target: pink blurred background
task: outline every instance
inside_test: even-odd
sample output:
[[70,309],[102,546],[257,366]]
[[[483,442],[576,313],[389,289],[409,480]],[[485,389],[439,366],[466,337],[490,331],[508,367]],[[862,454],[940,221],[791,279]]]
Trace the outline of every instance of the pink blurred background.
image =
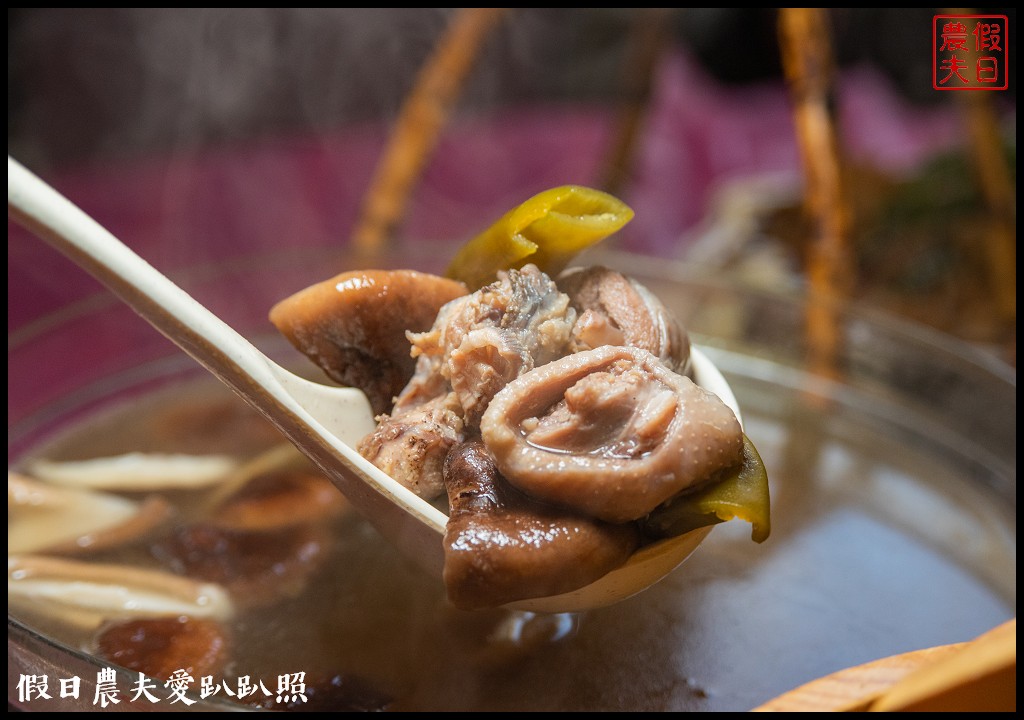
[[[168,273],[226,258],[325,247],[344,250],[389,130],[417,70],[451,15],[447,10],[225,10],[28,9],[9,12],[9,153],[56,186],[151,262]],[[488,40],[440,143],[410,199],[399,242],[446,251],[515,204],[546,187],[568,183],[598,185],[613,142],[617,109],[630,90],[619,81],[633,23],[640,11],[555,9],[514,11]],[[649,99],[622,196],[638,213],[617,242],[633,252],[684,259],[720,188],[750,176],[776,177],[781,185],[797,182],[798,158],[787,91],[779,72],[773,12],[725,9],[673,13],[652,75]],[[930,89],[930,11],[833,10],[839,70],[836,100],[843,141],[852,158],[896,174],[910,172],[937,150],[957,147],[965,137],[955,104]],[[97,291],[98,285],[9,223],[9,334],[49,310]]]

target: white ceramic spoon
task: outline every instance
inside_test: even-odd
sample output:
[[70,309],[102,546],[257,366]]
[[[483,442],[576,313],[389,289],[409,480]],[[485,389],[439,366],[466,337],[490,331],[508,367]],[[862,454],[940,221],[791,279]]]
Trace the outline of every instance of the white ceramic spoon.
[[[8,216],[56,248],[107,286],[116,295],[275,424],[305,454],[320,467],[346,497],[390,542],[428,571],[439,577],[443,567],[442,537],[448,517],[365,460],[353,446],[376,425],[368,403],[362,391],[316,384],[285,370],[114,237],[89,216],[9,156],[8,163]],[[642,591],[677,567],[707,536],[710,527],[643,547],[623,566],[586,587],[566,594],[517,602],[509,607],[536,612],[574,612],[608,605]],[[739,416],[738,406],[728,384],[704,354],[694,347],[692,359],[696,383],[719,395]]]

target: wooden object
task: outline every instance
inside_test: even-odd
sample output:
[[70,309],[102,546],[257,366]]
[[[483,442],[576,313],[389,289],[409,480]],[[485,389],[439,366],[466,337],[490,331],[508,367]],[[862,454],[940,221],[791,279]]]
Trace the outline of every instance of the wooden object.
[[827,377],[836,377],[839,373],[837,362],[840,351],[842,325],[836,319],[839,302],[848,297],[853,286],[855,271],[850,248],[850,213],[843,185],[839,142],[831,110],[832,52],[826,10],[819,8],[782,8],[779,12],[779,31],[783,66],[792,96],[795,128],[803,165],[805,210],[811,221],[812,230],[807,249],[807,273],[809,285],[807,315],[807,333],[810,370]]
[[450,25],[420,72],[415,85],[404,103],[391,137],[377,168],[352,236],[357,253],[364,258],[374,258],[385,247],[405,213],[408,198],[430,157],[468,74],[484,41],[505,12],[505,8],[464,8],[457,11]]
[[1016,620],[1012,619],[970,642],[940,646],[892,656],[840,671],[808,683],[753,709],[757,712],[888,711],[1016,711]]

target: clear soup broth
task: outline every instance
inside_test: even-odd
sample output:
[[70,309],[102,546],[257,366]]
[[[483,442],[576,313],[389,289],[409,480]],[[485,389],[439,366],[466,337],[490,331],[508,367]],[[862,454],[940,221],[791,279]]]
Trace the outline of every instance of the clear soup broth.
[[[1015,615],[1015,505],[997,490],[974,481],[967,466],[939,455],[897,419],[882,420],[846,390],[803,392],[801,377],[771,363],[717,350],[712,358],[725,371],[742,406],[746,428],[768,468],[772,486],[772,537],[761,546],[750,542],[748,524],[733,522],[717,526],[697,552],[662,583],[615,606],[576,615],[541,616],[509,611],[461,612],[446,603],[442,582],[414,568],[351,510],[315,523],[315,557],[301,582],[270,589],[271,599],[239,610],[226,625],[228,655],[212,674],[216,682],[235,689],[240,676],[262,681],[271,695],[254,698],[274,708],[279,676],[302,673],[310,701],[299,709],[369,710],[526,711],[536,710],[743,711],[825,673],[895,653],[971,638]],[[282,442],[274,429],[213,380],[191,376],[80,418],[71,429],[38,445],[14,461],[17,468],[33,458],[80,459],[132,452],[226,453],[248,459]],[[95,633],[74,631],[55,619],[17,609],[9,627],[9,701],[30,710],[91,707],[90,680],[111,661],[95,657]],[[166,544],[173,526],[138,544],[93,555],[87,559],[190,572],[167,561]],[[49,674],[51,691],[61,676],[82,675],[81,699],[19,699],[17,685],[27,673]],[[183,528],[202,498],[215,490],[167,493]],[[133,673],[118,674],[123,708],[166,709],[144,699],[130,702]],[[232,700],[222,691],[192,706],[214,708]],[[199,677],[190,697],[200,699]],[[284,540],[272,552],[289,553]]]

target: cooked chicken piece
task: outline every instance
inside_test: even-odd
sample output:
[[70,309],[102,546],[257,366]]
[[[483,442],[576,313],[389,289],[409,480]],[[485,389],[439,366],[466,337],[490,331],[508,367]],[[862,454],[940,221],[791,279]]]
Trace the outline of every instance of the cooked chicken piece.
[[385,412],[391,409],[394,398],[413,376],[415,361],[410,355],[406,331],[420,332],[429,328],[443,305],[467,292],[464,284],[441,277],[409,270],[362,270],[345,273],[305,289],[278,303],[270,311],[270,319],[295,347],[306,355],[338,383],[358,388],[365,392],[375,413]]
[[450,504],[450,518],[446,528],[444,578],[449,600],[462,609],[493,607],[523,599],[561,594],[587,585],[624,563],[639,544],[639,534],[635,524],[612,525],[530,499],[510,486],[501,476],[483,443],[467,442],[452,450],[445,463],[445,482]]
[[[560,292],[550,278],[531,264],[521,269],[499,273],[499,280],[470,295],[454,300],[442,309],[433,327],[427,332],[410,335],[415,355],[432,359],[423,365],[425,371],[437,371],[456,393],[468,427],[475,428],[494,393],[506,382],[538,365],[544,364],[567,353],[571,330],[576,318],[565,294]],[[399,406],[404,407],[411,391],[408,387],[399,398]],[[427,381],[417,373],[416,393]]]
[[393,412],[378,419],[378,428],[360,443],[359,452],[389,475],[424,498],[434,498],[443,491],[442,464],[449,448],[475,432],[490,399],[507,383],[538,364],[546,363],[566,352],[575,315],[567,296],[557,290],[553,281],[530,264],[522,269],[502,272],[499,280],[472,294],[453,300],[442,307],[432,328],[425,332],[408,334],[418,363],[415,375],[397,399]]
[[379,417],[377,428],[359,443],[358,452],[395,480],[425,499],[432,499],[444,492],[443,463],[449,450],[464,439],[463,422],[457,411],[459,407],[454,395],[449,393],[394,416],[383,415]]
[[637,347],[651,352],[671,370],[685,375],[689,362],[689,337],[674,317],[654,295],[638,282],[604,266],[569,269],[557,279],[559,288],[570,296],[572,306],[578,311],[578,318],[573,329],[573,351],[577,352],[608,345]]
[[451,388],[446,377],[439,372],[444,357],[436,356],[418,355],[413,376],[405,387],[395,399],[395,403],[389,414],[396,416],[415,408],[450,392]]
[[472,428],[477,428],[484,411],[494,395],[510,382],[534,366],[534,360],[515,331],[493,327],[484,327],[467,333],[457,348],[451,351],[448,361],[451,386],[462,408],[465,424]]
[[445,349],[449,354],[461,344],[467,334],[482,327],[496,327],[513,332],[528,351],[535,365],[542,365],[565,354],[575,316],[567,296],[559,290],[552,280],[533,265],[526,265],[520,270],[511,270],[499,273],[499,280],[487,286],[459,301],[445,323],[442,335]]
[[671,496],[712,479],[717,472],[742,462],[743,436],[737,417],[718,397],[669,369],[648,351],[636,348],[606,346],[558,359],[521,376],[497,394],[484,415],[481,425],[482,438],[508,482],[530,495],[614,523],[641,518]]

